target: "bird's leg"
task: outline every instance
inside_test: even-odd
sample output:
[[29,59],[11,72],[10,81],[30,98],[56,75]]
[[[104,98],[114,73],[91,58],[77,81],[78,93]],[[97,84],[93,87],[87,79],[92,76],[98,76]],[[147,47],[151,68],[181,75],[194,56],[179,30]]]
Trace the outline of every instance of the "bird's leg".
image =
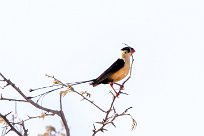
[[124,86],[120,84],[113,82],[113,84],[115,84],[119,86],[120,86],[120,90],[124,90]]
[[115,92],[116,96],[117,98],[119,94],[118,92],[117,92],[113,86],[113,83],[110,84],[110,85],[114,92]]

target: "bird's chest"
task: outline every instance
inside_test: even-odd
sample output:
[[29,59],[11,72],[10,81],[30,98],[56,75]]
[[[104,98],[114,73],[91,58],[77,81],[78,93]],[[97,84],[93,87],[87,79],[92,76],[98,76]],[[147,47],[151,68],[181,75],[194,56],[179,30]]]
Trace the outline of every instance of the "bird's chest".
[[114,81],[112,82],[116,82],[121,80],[127,76],[129,72],[129,68],[130,68],[128,64],[125,65],[125,66],[112,75],[111,76],[110,78]]

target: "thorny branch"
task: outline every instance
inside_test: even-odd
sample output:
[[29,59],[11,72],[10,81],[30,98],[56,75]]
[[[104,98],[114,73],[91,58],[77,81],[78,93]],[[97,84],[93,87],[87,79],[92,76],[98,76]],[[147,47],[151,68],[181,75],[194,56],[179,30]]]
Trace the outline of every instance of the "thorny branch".
[[[14,131],[16,134],[20,136],[24,136],[15,128],[14,125],[12,125],[12,123],[7,119],[7,117],[6,117],[8,114],[7,115],[3,115],[0,113],[0,116],[10,128],[6,133],[10,132],[10,131]],[[9,113],[10,114],[10,113]]]
[[[5,98],[2,97],[2,96],[1,94],[1,99],[0,100],[5,100],[14,101],[25,102],[29,103],[35,107],[35,108],[40,109],[49,113],[51,113],[55,115],[58,115],[61,119],[64,124],[66,132],[66,135],[69,136],[70,136],[69,128],[65,117],[64,114],[65,113],[61,110],[55,110],[48,108],[42,106],[30,99],[30,97],[28,97],[12,82],[10,81],[12,80],[7,79],[1,72],[0,75],[2,77],[4,82],[6,82],[6,86],[3,87],[4,89],[7,85],[8,87],[9,85],[13,87],[15,91],[16,90],[24,99],[25,100],[17,100]],[[13,125],[11,124],[7,124],[11,127]],[[15,130],[11,128],[12,130],[16,132]]]
[[[46,76],[53,79],[54,80],[54,84],[61,85],[62,87],[61,88],[67,87],[67,91],[73,92],[82,97],[82,100],[86,100],[87,101],[93,105],[101,111],[105,113],[106,111],[101,108],[96,104],[95,105],[94,101],[92,101],[85,96],[90,96],[90,94],[86,92],[81,92],[81,93],[75,90],[72,86],[73,85],[67,84],[61,83],[63,82],[59,80],[53,76],[47,75],[46,73]],[[39,96],[45,95],[45,93],[41,94]],[[47,92],[46,93],[46,94],[51,92],[49,91]],[[83,95],[86,94],[88,95]],[[55,90],[54,88],[53,90]]]
[[20,102],[29,102],[25,100],[20,100],[16,99],[8,98],[3,97],[1,93],[0,101],[1,100],[11,101]]

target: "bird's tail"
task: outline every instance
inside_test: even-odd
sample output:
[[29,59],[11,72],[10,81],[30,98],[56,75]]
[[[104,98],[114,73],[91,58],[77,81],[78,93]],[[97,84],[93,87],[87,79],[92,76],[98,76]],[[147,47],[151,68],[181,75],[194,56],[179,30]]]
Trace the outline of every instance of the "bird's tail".
[[[90,82],[96,81],[94,80],[96,79],[93,79],[89,80],[83,81],[68,83],[66,83],[62,85],[63,84],[56,84],[48,86],[40,87],[35,89],[31,89],[28,91],[32,92],[38,90],[45,89],[46,88],[50,88],[58,86],[64,86],[65,87],[67,85],[71,85],[72,86],[85,83]],[[59,87],[59,90],[61,88],[63,87]],[[58,90],[58,89],[54,89],[57,90]]]
[[97,79],[96,79],[92,80],[93,81],[89,84],[92,85],[94,87],[98,85],[99,85],[97,81]]
[[95,81],[95,79],[91,79],[91,80],[82,81],[78,82],[74,82],[69,85],[73,85],[71,86],[75,85],[82,84],[84,83],[91,82]]

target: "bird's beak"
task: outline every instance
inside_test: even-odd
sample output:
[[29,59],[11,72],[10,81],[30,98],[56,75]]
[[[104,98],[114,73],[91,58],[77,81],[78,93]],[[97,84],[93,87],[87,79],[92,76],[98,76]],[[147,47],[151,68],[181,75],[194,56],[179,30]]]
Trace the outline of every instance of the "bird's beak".
[[135,51],[132,47],[131,49],[131,53],[132,55]]

